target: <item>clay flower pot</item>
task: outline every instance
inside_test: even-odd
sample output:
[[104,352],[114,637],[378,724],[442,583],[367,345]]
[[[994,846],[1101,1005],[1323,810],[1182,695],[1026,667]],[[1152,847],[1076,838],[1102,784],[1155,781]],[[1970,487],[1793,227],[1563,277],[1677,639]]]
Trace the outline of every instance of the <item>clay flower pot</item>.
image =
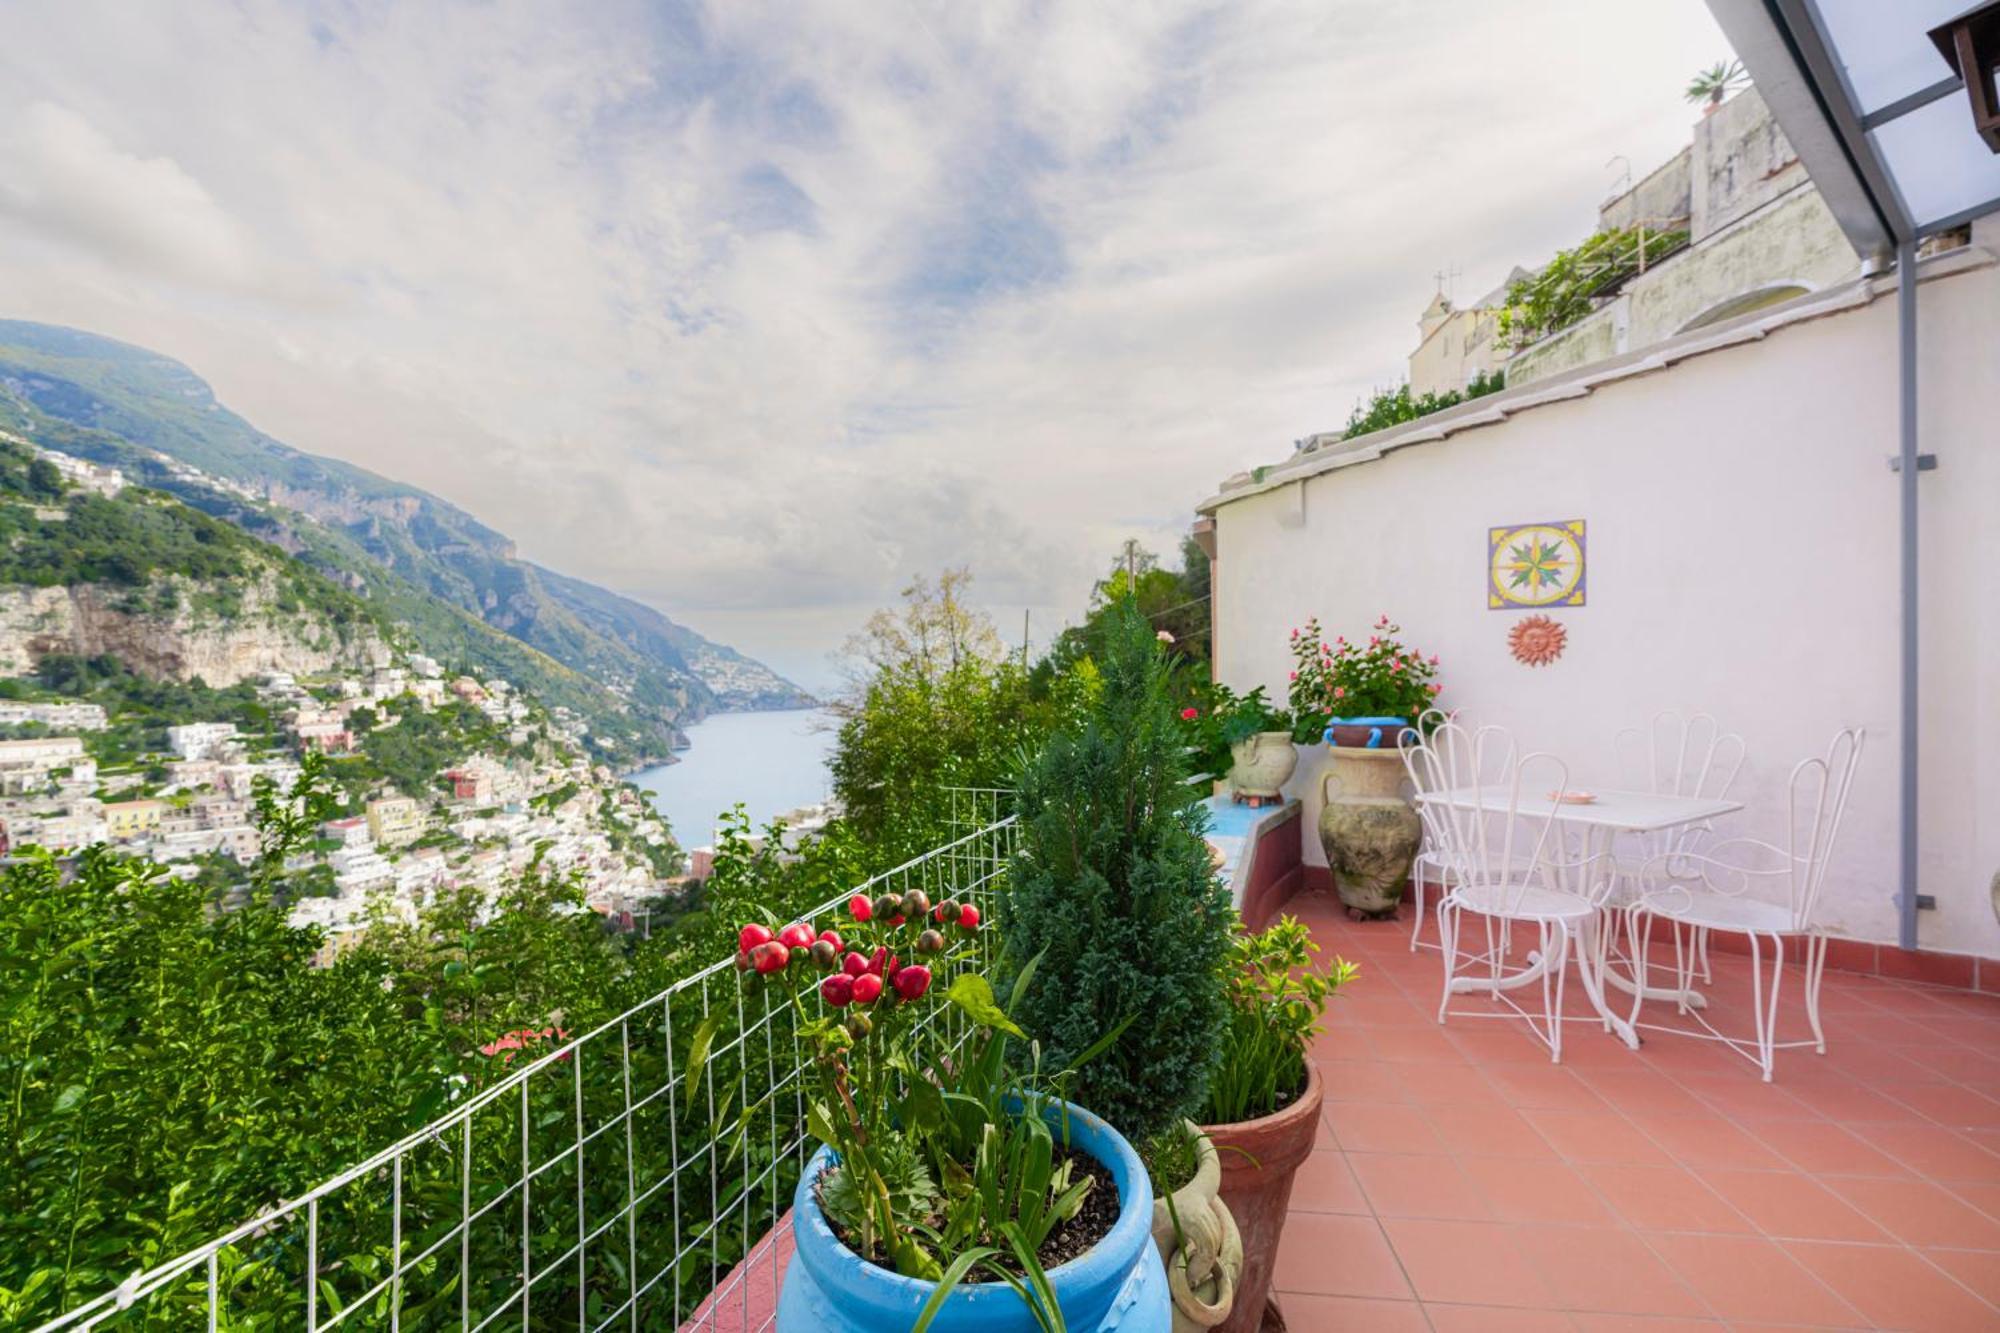
[[1277,798],[1284,784],[1293,775],[1298,763],[1298,754],[1288,731],[1271,731],[1254,734],[1231,747],[1232,766],[1227,777],[1233,792],[1237,797]]
[[1221,1173],[1220,1196],[1236,1223],[1243,1250],[1243,1266],[1231,1315],[1216,1327],[1223,1333],[1256,1333],[1263,1327],[1283,1328],[1282,1318],[1266,1324],[1266,1309],[1276,1256],[1296,1173],[1314,1147],[1323,1099],[1323,1081],[1316,1063],[1307,1059],[1308,1083],[1301,1096],[1271,1116],[1235,1124],[1203,1126],[1203,1132],[1214,1142]]
[[1171,1199],[1154,1199],[1152,1237],[1165,1266],[1173,1301],[1173,1333],[1196,1333],[1217,1327],[1231,1316],[1243,1264],[1243,1245],[1229,1207],[1219,1197],[1222,1175],[1218,1152],[1208,1136],[1189,1121],[1188,1128],[1200,1136],[1199,1164],[1193,1179],[1173,1192]]

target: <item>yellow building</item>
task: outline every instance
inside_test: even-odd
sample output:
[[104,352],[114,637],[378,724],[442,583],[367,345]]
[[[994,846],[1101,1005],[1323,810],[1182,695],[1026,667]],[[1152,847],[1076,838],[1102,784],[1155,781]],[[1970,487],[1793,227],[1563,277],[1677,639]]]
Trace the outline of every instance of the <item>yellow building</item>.
[[416,840],[423,832],[423,812],[419,802],[412,798],[396,796],[370,800],[366,806],[366,818],[372,839],[379,846],[400,846]]
[[165,801],[146,799],[105,804],[103,814],[109,838],[114,841],[122,841],[148,835],[158,831],[167,805]]

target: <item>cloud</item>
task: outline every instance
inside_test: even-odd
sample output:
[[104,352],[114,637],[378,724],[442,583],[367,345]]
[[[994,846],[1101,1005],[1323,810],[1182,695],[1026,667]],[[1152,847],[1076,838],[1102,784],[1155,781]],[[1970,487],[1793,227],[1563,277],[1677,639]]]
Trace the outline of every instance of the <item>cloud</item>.
[[747,646],[796,662],[816,653],[830,610],[881,603],[915,572],[968,563],[994,602],[1073,614],[1123,536],[1166,547],[1219,478],[1341,421],[1366,390],[1399,375],[1435,271],[1459,267],[1468,294],[1587,232],[1618,153],[1643,170],[1687,141],[1684,76],[1726,49],[1698,0],[1640,10],[1579,0],[1502,8],[1472,1],[1121,5],[496,0],[481,3],[21,0],[0,62],[0,311],[94,328],[181,357],[273,435],[436,490],[517,539],[528,557],[743,632]]
[[121,149],[90,121],[70,108],[39,100],[19,109],[0,130],[0,214],[69,240],[111,266],[140,273],[228,286],[242,286],[254,275],[250,237],[199,182],[169,156],[143,157]]

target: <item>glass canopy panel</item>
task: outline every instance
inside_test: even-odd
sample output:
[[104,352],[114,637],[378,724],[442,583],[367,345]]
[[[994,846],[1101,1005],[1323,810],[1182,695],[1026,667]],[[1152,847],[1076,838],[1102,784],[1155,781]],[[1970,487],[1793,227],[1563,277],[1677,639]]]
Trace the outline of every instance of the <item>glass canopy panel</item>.
[[1975,0],[1813,0],[1823,37],[1844,69],[1860,112],[1865,116],[1953,74],[1927,36],[1928,30],[1966,11]]
[[2000,203],[2000,154],[1992,153],[1974,131],[1965,93],[1958,92],[1885,124],[1869,135],[1877,156],[1885,163],[1915,223],[1921,227],[1978,207]]

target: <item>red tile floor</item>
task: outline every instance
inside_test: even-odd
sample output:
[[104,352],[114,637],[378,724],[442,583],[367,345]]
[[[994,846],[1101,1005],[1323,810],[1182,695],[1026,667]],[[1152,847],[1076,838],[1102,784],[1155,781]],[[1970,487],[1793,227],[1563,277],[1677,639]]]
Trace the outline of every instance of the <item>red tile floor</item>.
[[[1810,1328],[2000,1330],[2000,998],[1828,971],[1822,1000],[1829,1052],[1779,1051],[1775,1083],[1717,1044],[1655,1033],[1634,1053],[1590,1023],[1568,1023],[1560,1066],[1516,1019],[1435,1019],[1442,967],[1435,951],[1408,952],[1407,922],[1351,924],[1328,893],[1307,892],[1288,903],[1326,950],[1361,964],[1360,978],[1336,1000],[1316,1049],[1328,1086],[1320,1144],[1297,1179],[1275,1279],[1291,1330],[1638,1330]],[[1748,1014],[1748,959],[1717,953],[1710,1014],[1721,1027]],[[1804,1029],[1795,969],[1787,969],[1791,1027]],[[1649,1005],[1644,1020],[1672,1022],[1669,1006]],[[1569,1010],[1583,1012],[1573,973]]]

